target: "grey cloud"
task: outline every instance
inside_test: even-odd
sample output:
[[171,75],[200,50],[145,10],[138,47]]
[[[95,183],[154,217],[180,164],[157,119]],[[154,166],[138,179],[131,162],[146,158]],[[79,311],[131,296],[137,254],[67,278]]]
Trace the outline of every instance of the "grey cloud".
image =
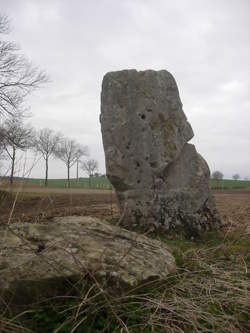
[[[207,159],[212,169],[221,169],[228,178],[237,171],[243,176],[250,176],[250,136],[248,127],[250,123],[250,81],[249,77],[250,67],[250,0],[220,0],[216,1],[184,0],[126,0],[122,1],[112,0],[59,1],[1,0],[1,9],[12,18],[12,31],[10,38],[16,40],[34,63],[47,70],[53,82],[29,99],[34,117],[33,122],[36,127],[52,127],[90,146],[92,156],[98,158],[104,173],[104,161],[100,131],[99,118],[101,80],[106,71],[126,68],[149,69],[167,69],[176,77],[185,111],[195,131],[194,142],[199,150]],[[62,165],[53,169],[51,176],[64,176],[64,169]],[[42,175],[39,167],[33,169],[34,176]]]

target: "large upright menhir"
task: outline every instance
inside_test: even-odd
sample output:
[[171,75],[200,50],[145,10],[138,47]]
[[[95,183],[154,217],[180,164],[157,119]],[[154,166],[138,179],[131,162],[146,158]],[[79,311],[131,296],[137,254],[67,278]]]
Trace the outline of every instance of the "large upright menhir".
[[157,71],[150,70],[144,71],[125,70],[106,73],[103,80],[101,99],[101,123],[106,162],[107,175],[116,190],[121,212],[121,224],[129,228],[138,227],[143,229],[160,228],[167,230],[181,228],[190,233],[213,228],[220,224],[211,192],[209,182],[210,173],[207,163],[197,152],[194,145],[187,143],[194,136],[193,131],[185,116],[175,80],[171,74],[165,70]]

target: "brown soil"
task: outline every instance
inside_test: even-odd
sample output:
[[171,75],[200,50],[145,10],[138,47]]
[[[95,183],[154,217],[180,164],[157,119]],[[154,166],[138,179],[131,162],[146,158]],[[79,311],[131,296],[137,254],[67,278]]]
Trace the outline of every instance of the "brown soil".
[[[19,193],[15,191],[6,195],[0,195],[0,224],[19,222],[31,222],[35,223],[45,221],[55,216],[78,215],[86,215],[95,216],[104,219],[115,219],[119,218],[119,212],[117,207],[115,194],[108,191],[98,190],[74,189],[70,190],[66,189],[51,189],[47,190],[43,188],[33,189],[35,188],[27,188]],[[224,190],[214,191],[217,207],[223,220],[224,224],[231,225],[241,225],[250,235],[250,189],[244,190]]]
[[213,191],[216,199],[217,208],[219,212],[224,223],[231,227],[235,226],[242,227],[242,230],[250,236],[250,189],[242,189],[240,190],[221,190]]
[[34,190],[35,189],[26,189],[21,192],[12,191],[11,195],[3,196],[0,197],[0,224],[4,224],[16,222],[30,222],[35,223],[45,221],[56,216],[79,215],[84,215],[95,216],[104,219],[111,219],[119,217],[118,209],[116,203],[116,195],[110,191],[71,189],[73,190],[63,189],[47,189],[49,190],[39,188]]

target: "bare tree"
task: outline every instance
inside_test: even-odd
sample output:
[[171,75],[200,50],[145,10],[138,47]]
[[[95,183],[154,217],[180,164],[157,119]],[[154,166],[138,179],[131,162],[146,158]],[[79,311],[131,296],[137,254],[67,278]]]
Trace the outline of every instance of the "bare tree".
[[223,173],[217,170],[218,171],[214,171],[212,174],[212,179],[216,180],[217,184],[217,187],[219,187],[219,183],[223,178],[224,177]]
[[11,161],[10,184],[13,184],[13,180],[15,168],[16,156],[17,150],[21,150],[24,151],[32,146],[32,141],[34,134],[33,130],[30,126],[23,124],[23,118],[17,112],[16,115],[9,118],[5,120],[4,124],[2,126],[2,132],[6,134],[4,134],[3,146],[7,156]]
[[[2,160],[4,160],[6,156],[5,157],[4,148],[4,139],[2,126],[0,126],[0,178],[2,175],[2,166],[3,168]],[[1,179],[0,181],[1,183]]]
[[2,15],[0,15],[0,33],[7,33],[9,30],[9,21],[7,17],[8,16]]
[[53,130],[46,128],[40,130],[36,133],[33,146],[35,151],[39,153],[43,158],[45,162],[45,186],[49,185],[48,184],[48,170],[49,160],[50,156],[56,153],[58,146],[62,136],[60,133],[55,133]]
[[47,75],[36,67],[33,66],[20,52],[20,48],[15,43],[3,40],[2,35],[9,32],[9,22],[7,17],[0,14],[0,116],[14,115],[16,111],[22,109],[25,96],[49,80],[48,79]]
[[240,179],[240,175],[239,174],[235,174],[231,177],[235,180],[239,180]]
[[82,162],[81,166],[82,170],[83,170],[88,174],[89,178],[89,187],[91,187],[91,179],[96,171],[98,170],[98,163],[97,161],[93,159],[89,159],[89,160]]
[[79,183],[79,163],[81,162],[81,158],[84,156],[88,156],[88,148],[85,146],[79,145],[77,154],[76,167],[76,172],[77,186]]
[[1,132],[0,135],[0,178],[1,176],[1,171],[3,170],[1,170],[3,166],[2,161],[3,160],[6,158],[4,151],[4,147],[3,142],[1,139]]
[[3,126],[0,126],[0,160],[2,159],[4,152],[4,131]]
[[83,146],[81,146],[74,140],[67,138],[63,138],[60,142],[57,150],[55,154],[58,158],[64,162],[67,168],[67,186],[70,187],[70,168],[79,160],[80,152],[81,150],[81,156],[83,156],[87,151],[87,147]]

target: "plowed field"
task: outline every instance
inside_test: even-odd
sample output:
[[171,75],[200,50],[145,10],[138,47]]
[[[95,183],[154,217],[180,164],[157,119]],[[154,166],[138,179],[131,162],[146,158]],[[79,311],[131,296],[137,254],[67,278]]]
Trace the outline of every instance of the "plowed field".
[[[44,221],[50,219],[54,216],[79,215],[89,215],[107,219],[118,218],[119,216],[115,194],[110,191],[101,190],[71,189],[73,190],[62,189],[27,188],[18,193],[16,188],[12,193],[8,192],[1,196],[0,207],[0,223],[3,224],[15,222],[28,222],[35,223]],[[224,223],[230,226],[235,224],[244,226],[250,234],[250,189],[244,190],[222,190],[214,191],[217,206]]]

